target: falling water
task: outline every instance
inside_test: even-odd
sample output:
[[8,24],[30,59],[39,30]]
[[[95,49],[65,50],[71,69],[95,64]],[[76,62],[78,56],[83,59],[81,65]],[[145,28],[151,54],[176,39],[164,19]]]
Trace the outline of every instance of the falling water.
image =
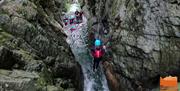
[[[76,27],[76,30],[72,32],[69,29],[73,26],[71,25],[67,25],[64,29],[67,36],[68,36],[66,41],[67,41],[70,46],[72,51],[75,56],[76,59],[80,64],[82,68],[84,76],[84,91],[109,91],[107,84],[107,82],[105,76],[103,72],[102,67],[98,67],[100,68],[95,72],[93,72],[92,68],[93,58],[91,57],[86,43],[87,43],[87,37],[88,33],[87,28],[87,20],[85,16],[83,16],[83,22],[80,24],[73,25]],[[78,2],[76,0],[76,3],[72,4],[71,4],[70,8],[66,14],[67,16],[72,14],[73,13],[77,10],[80,10],[80,6]]]

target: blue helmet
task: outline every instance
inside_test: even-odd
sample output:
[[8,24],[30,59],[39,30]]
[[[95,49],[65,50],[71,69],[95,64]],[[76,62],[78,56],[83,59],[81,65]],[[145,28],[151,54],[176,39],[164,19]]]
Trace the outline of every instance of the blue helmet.
[[101,44],[101,40],[97,39],[95,41],[95,46],[100,46]]
[[70,15],[69,17],[70,19],[74,19],[75,17],[75,15]]

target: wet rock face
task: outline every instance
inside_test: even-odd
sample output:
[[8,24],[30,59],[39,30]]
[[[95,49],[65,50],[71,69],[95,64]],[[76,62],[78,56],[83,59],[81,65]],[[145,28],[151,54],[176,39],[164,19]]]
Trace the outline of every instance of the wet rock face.
[[[93,12],[96,11],[94,15],[96,18],[98,15],[105,16],[109,24],[110,30],[112,34],[112,39],[111,44],[112,42],[113,62],[113,74],[116,75],[116,79],[120,83],[121,87],[124,87],[122,91],[139,91],[144,90],[142,91],[150,90],[153,86],[154,82],[157,83],[160,75],[164,76],[169,75],[177,75],[179,70],[180,62],[180,23],[179,25],[180,17],[180,6],[179,8],[180,3],[179,0],[111,0],[113,1],[105,0],[91,1],[86,1],[87,7],[95,7],[94,10],[89,9],[93,16]],[[97,12],[98,8],[101,8],[101,13]],[[90,4],[94,2],[96,4]],[[130,82],[132,84],[126,84]]]
[[[12,89],[17,85],[22,83],[18,80],[26,81],[27,84],[21,86],[23,88],[27,85],[33,89],[26,90],[30,88],[20,89],[17,88],[17,91],[46,91],[47,88],[50,91],[55,91],[59,90],[62,91],[67,90],[78,91],[82,91],[83,87],[83,79],[81,70],[80,65],[73,59],[75,59],[68,45],[65,41],[66,37],[63,33],[62,27],[63,27],[61,19],[63,9],[65,4],[59,0],[1,0],[0,3],[0,69],[8,69],[2,72],[8,72],[8,70],[14,70],[12,69],[23,70],[29,72],[29,74],[36,72],[39,77],[32,82],[27,76],[27,79],[19,78],[18,79],[14,78],[8,78],[7,82],[9,82],[9,86]],[[71,85],[66,86],[62,86],[64,81]],[[54,81],[58,79],[62,80],[60,82]],[[6,88],[1,88],[0,86],[0,90],[6,90]],[[37,84],[34,86],[29,86],[32,84]],[[0,79],[5,79],[3,77],[0,76]],[[4,83],[1,80],[0,83]],[[10,83],[14,81],[16,83]]]
[[[180,8],[172,8],[174,7],[178,7],[178,3],[174,4],[167,2],[168,1],[156,0],[143,1],[139,0],[141,1],[131,1],[126,4],[128,6],[122,5],[120,6],[125,8],[120,8],[122,12],[118,12],[120,13],[116,15],[121,19],[122,22],[115,29],[115,31],[113,35],[113,38],[117,40],[117,41],[112,42],[117,45],[115,46],[111,49],[115,51],[114,58],[114,65],[115,63],[117,69],[122,69],[118,72],[124,75],[128,78],[141,82],[141,86],[145,88],[151,88],[151,84],[154,82],[150,79],[152,79],[159,76],[160,75],[167,75],[169,71],[177,70],[179,66],[179,61],[180,55],[179,50],[180,48],[178,47],[180,42],[179,33],[179,25],[175,25],[171,22],[170,18],[173,17],[180,16],[180,14],[176,13],[172,13],[175,11],[180,11]],[[173,22],[177,22],[180,20],[178,19],[174,19]],[[117,36],[116,33],[120,33]],[[173,73],[176,74],[178,73]],[[149,82],[147,83],[144,82]]]

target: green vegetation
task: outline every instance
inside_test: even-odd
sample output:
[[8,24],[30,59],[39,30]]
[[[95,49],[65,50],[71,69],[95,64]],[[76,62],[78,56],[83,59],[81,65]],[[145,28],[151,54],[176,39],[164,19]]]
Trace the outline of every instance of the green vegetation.
[[65,12],[67,12],[70,8],[70,4],[69,0],[64,0],[63,3],[62,11],[63,10]]
[[[110,10],[112,18],[115,17],[118,12],[119,5],[120,7],[122,3],[123,5],[122,1],[118,0],[113,0],[111,8],[111,12]],[[107,8],[106,12],[109,12],[109,8]]]
[[0,10],[0,14],[9,14],[8,10],[2,9]]
[[111,16],[115,16],[116,12],[117,12],[117,8],[116,5],[117,1],[113,1],[111,14],[113,15]]
[[52,85],[52,78],[51,74],[45,66],[42,70],[42,71],[39,75],[40,77],[37,81],[37,85],[38,89],[42,89],[44,87],[48,85]]
[[29,14],[28,13],[25,9],[26,8],[22,8],[17,11],[17,12],[23,16],[25,17]]
[[10,73],[11,72],[6,70],[0,69],[0,74],[3,75],[9,75]]
[[24,58],[24,60],[28,61],[32,61],[33,58],[34,60],[34,56],[32,55],[28,52],[22,49],[19,49],[17,52],[17,53],[22,55],[22,58]]
[[22,4],[23,6],[27,6],[28,4],[28,0],[24,0]]
[[0,27],[0,45],[1,45],[12,38],[14,37],[10,34],[6,32],[4,32]]
[[[68,1],[64,1],[64,3],[65,7],[64,7],[66,12],[70,11],[70,9],[72,6],[71,7],[72,4]],[[77,6],[80,10],[80,4],[77,4]]]
[[70,10],[71,4],[70,3],[66,3],[65,6],[66,11],[69,11]]

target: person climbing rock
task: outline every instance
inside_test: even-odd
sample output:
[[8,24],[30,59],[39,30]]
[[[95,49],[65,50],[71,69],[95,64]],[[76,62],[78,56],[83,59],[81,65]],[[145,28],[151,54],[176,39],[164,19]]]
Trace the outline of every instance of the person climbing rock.
[[66,27],[68,24],[68,19],[66,15],[64,19],[63,20],[63,21]]
[[74,24],[75,16],[73,15],[71,15],[69,21],[70,19],[70,23],[71,25]]
[[95,44],[93,49],[91,51],[93,58],[94,58],[93,63],[93,70],[94,72],[96,68],[97,69],[101,60],[102,60],[102,56],[103,57],[105,53],[105,48],[104,50],[105,46],[104,44],[102,47],[101,43],[102,44],[100,39],[96,39],[94,43]]
[[75,23],[78,24],[79,24],[78,19],[79,15],[79,11],[77,9],[75,12],[75,17],[76,17],[75,21],[76,19]]
[[82,23],[82,18],[83,12],[79,12],[77,9],[75,13],[76,17],[76,21],[77,20],[76,24]]
[[74,25],[72,25],[70,29],[71,33],[72,32],[76,30],[76,26]]
[[75,15],[78,15],[80,13],[77,9],[75,12]]

